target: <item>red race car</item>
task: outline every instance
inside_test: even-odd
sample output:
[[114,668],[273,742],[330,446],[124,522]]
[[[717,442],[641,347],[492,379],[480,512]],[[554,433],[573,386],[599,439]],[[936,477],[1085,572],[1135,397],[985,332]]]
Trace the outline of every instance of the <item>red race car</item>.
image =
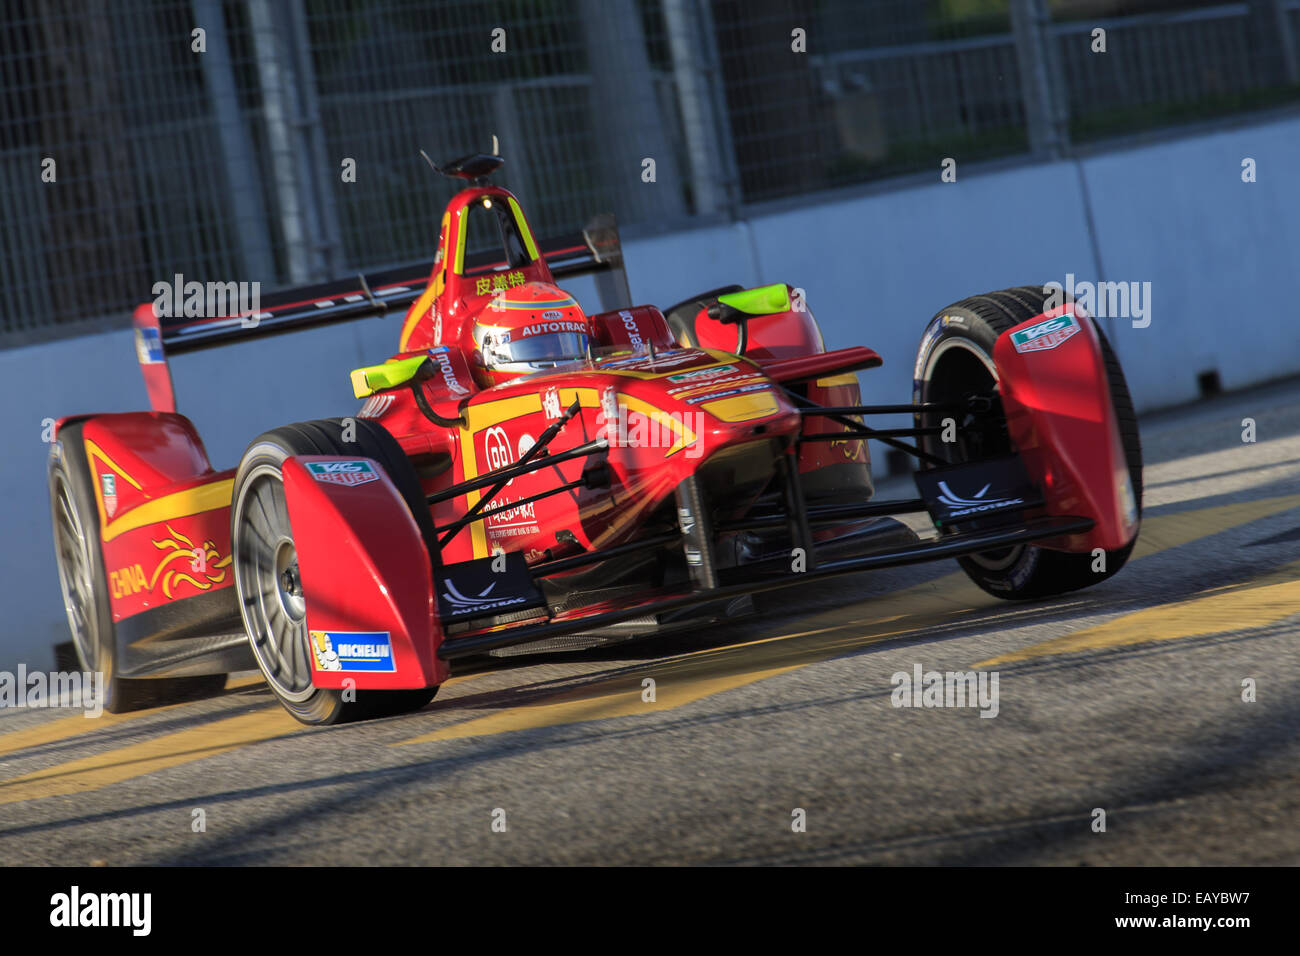
[[[714,290],[663,311],[645,304],[587,315],[555,279],[593,271],[604,300],[625,290],[616,231],[607,217],[572,237],[538,244],[514,196],[486,180],[502,159],[477,153],[439,170],[466,181],[442,217],[436,259],[426,266],[278,294],[251,315],[161,318],[152,303],[135,311],[136,344],[153,411],[68,417],[59,422],[48,471],[59,573],[75,646],[85,668],[104,672],[108,710],[122,710],[200,690],[255,662],[286,709],[304,723],[321,724],[416,709],[432,698],[456,658],[617,641],[747,613],[754,593],[884,566],[953,557],[982,588],[1008,599],[1047,596],[1094,584],[1121,568],[1138,534],[1142,477],[1136,422],[1122,372],[1099,327],[1080,309],[1030,286],[977,296],[941,310],[922,334],[911,403],[863,405],[855,373],[882,362],[868,347],[826,350],[812,312],[783,284]],[[166,355],[288,329],[375,315],[407,306],[397,355],[350,376],[361,408],[354,417],[284,425],[253,439],[236,468],[214,471],[191,421],[176,411]],[[874,501],[867,438],[906,452],[918,461],[914,498]],[[935,532],[917,537],[892,515],[928,512]],[[912,428],[872,428],[867,415],[911,413]],[[486,235],[501,244],[498,253],[467,255],[470,239]]]

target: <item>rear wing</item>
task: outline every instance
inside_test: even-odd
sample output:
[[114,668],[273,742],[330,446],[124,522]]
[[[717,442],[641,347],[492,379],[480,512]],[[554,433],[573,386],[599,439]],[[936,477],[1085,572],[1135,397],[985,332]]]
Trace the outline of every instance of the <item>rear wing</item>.
[[[256,308],[237,283],[211,283],[193,293],[203,297],[204,312],[218,311],[215,317],[184,316],[185,288],[171,289],[170,315],[159,316],[154,302],[140,304],[132,313],[137,354],[153,410],[176,412],[168,358],[181,353],[322,325],[380,316],[407,308],[423,294],[433,271],[433,260],[329,282],[278,291],[258,298]],[[608,213],[594,217],[582,231],[539,242],[539,251],[555,279],[593,273],[603,311],[631,305],[615,216]],[[478,269],[506,265],[494,252],[467,257],[466,266]],[[222,306],[215,310],[207,308],[214,299]]]

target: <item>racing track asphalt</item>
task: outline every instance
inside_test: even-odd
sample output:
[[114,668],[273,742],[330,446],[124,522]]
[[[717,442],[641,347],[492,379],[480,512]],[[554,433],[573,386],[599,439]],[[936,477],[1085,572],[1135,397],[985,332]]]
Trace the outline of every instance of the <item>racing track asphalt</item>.
[[[424,712],[377,723],[307,730],[286,717],[257,679],[240,678],[220,697],[125,716],[88,719],[68,710],[0,710],[0,858],[8,864],[620,864],[727,863],[1292,864],[1300,862],[1300,659],[1300,381],[1291,381],[1144,419],[1147,488],[1143,537],[1131,566],[1098,588],[1039,603],[1011,605],[983,595],[949,562],[857,576],[768,598],[760,619],[583,655],[519,658],[456,676]],[[894,708],[891,674],[922,670],[998,672],[1000,710],[991,720],[971,708]],[[1242,443],[1242,418],[1255,418],[1258,442]],[[1106,832],[1093,831],[1094,809],[1106,810]],[[805,811],[806,832],[791,828],[796,807]],[[644,679],[655,681],[656,701],[643,701]],[[1241,699],[1246,679],[1255,681],[1256,702]],[[194,833],[194,810],[202,810],[206,829]]]

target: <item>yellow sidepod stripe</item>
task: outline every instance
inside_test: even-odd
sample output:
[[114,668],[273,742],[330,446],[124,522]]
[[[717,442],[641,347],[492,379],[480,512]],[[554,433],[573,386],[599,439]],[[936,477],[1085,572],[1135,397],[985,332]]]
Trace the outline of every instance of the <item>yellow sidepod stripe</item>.
[[[144,503],[110,522],[105,512],[98,480],[95,495],[100,521],[101,540],[107,542],[126,532],[173,518],[183,517],[230,506],[234,479],[225,479],[176,492]],[[122,477],[138,490],[144,491],[140,484],[123,470],[91,439],[83,439],[85,450],[93,472],[98,473],[95,463],[100,461]]]

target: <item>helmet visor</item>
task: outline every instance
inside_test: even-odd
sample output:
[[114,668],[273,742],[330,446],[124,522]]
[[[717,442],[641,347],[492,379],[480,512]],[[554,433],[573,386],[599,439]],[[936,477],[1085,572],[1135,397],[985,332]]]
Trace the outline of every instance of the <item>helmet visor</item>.
[[570,332],[560,332],[535,335],[506,342],[484,343],[484,361],[490,369],[517,364],[527,364],[531,366],[572,361],[585,358],[588,338],[585,334]]

